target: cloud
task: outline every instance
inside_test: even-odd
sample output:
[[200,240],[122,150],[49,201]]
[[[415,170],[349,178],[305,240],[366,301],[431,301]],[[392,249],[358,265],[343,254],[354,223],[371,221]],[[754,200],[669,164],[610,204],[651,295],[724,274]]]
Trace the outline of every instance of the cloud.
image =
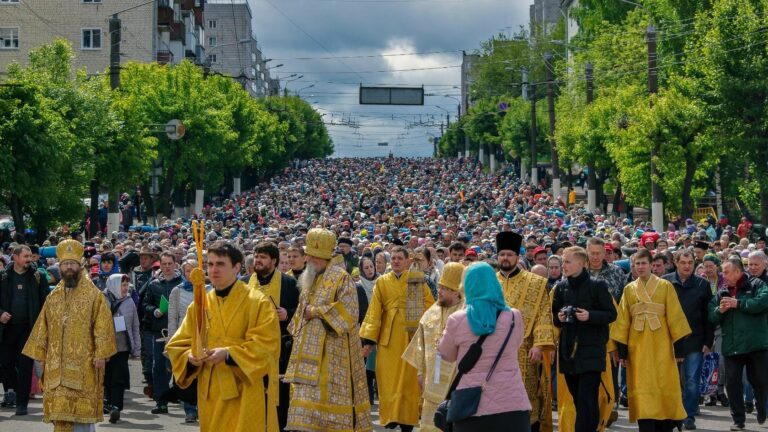
[[[444,126],[448,115],[455,120],[457,102],[444,96],[457,96],[460,83],[460,68],[447,68],[461,64],[461,51],[478,49],[481,42],[510,27],[514,30],[527,23],[530,0],[413,0],[409,2],[320,0],[251,0],[255,33],[266,56],[276,60],[271,64],[284,63],[283,67],[272,72],[283,78],[294,73],[305,75],[302,79],[289,83],[288,88],[292,92],[310,85],[315,86],[301,91],[301,96],[323,113],[336,147],[337,156],[386,156],[391,150],[397,155],[428,156],[432,154],[432,146],[428,141],[429,135],[439,135],[441,121]],[[425,97],[425,106],[411,107],[385,106],[362,106],[358,104],[358,88],[361,83],[368,85],[424,85],[426,93],[437,95]],[[427,53],[416,55],[392,55],[404,53]],[[388,142],[389,146],[377,146],[378,142]]]

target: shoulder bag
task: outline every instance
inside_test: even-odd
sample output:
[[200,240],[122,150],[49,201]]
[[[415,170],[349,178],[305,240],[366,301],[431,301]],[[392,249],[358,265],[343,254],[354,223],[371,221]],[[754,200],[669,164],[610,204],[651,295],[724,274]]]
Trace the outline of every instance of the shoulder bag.
[[[513,315],[511,326],[501,347],[485,379],[484,383],[480,386],[461,389],[456,389],[463,375],[471,370],[479,359],[482,352],[481,346],[488,335],[481,336],[470,348],[458,365],[458,372],[451,386],[446,399],[438,407],[434,415],[434,425],[444,432],[451,432],[454,423],[472,416],[477,412],[481,398],[482,390],[493,374],[509,340],[515,324]],[[501,314],[499,310],[497,317]]]

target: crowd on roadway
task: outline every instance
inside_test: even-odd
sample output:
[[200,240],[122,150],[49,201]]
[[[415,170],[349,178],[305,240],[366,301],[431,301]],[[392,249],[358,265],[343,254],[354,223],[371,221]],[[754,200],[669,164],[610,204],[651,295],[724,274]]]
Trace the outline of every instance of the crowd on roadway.
[[[607,428],[617,417],[617,403],[629,408],[629,417],[643,431],[693,430],[701,404],[730,406],[734,431],[743,430],[752,411],[759,425],[765,423],[768,350],[768,260],[764,235],[754,233],[746,217],[733,227],[727,218],[675,219],[661,232],[630,215],[589,211],[571,194],[563,200],[521,180],[511,166],[494,173],[467,159],[327,159],[298,164],[242,195],[214,198],[197,216],[161,220],[158,228],[142,225],[130,208],[142,199],[124,194],[121,231],[91,237],[64,225],[39,244],[4,242],[0,256],[0,376],[5,391],[1,406],[26,416],[29,398],[43,392],[44,419],[58,431],[89,430],[107,414],[111,423],[120,422],[125,390],[130,386],[129,358],[141,358],[145,394],[156,402],[151,414],[167,415],[171,403],[181,402],[187,423],[199,422],[202,430],[371,431],[371,405],[378,403],[380,425],[393,429],[444,430],[446,421],[459,431],[519,429],[544,432],[553,430],[552,411],[557,409],[559,431],[593,432]],[[194,297],[200,248],[208,309]],[[714,362],[721,378],[710,389],[702,390],[702,377]],[[206,351],[196,352],[201,327],[206,329]],[[193,219],[204,227],[204,238],[195,238]]]

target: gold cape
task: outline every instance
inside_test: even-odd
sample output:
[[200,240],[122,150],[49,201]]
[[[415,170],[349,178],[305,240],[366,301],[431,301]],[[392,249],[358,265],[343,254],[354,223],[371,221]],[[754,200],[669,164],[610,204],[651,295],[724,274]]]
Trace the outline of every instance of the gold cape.
[[[323,273],[318,275],[311,287],[302,289],[299,300],[299,306],[288,328],[295,337],[291,356],[284,381],[291,383],[291,401],[288,412],[287,430],[329,432],[347,432],[372,431],[370,405],[358,326],[359,307],[356,287],[346,271],[336,266],[329,265]],[[306,321],[302,315],[308,305],[316,318]]]
[[[379,394],[380,424],[384,426],[393,422],[408,425],[417,425],[419,421],[419,407],[421,403],[421,391],[417,382],[416,369],[401,358],[413,335],[406,331],[406,294],[409,272],[403,272],[398,280],[393,271],[377,279],[367,314],[360,330],[360,337],[377,342],[376,375]],[[425,282],[422,286],[423,309],[425,311],[435,302]]]
[[[250,290],[242,281],[236,281],[227,297],[218,297],[215,289],[207,293],[208,307],[208,350],[225,347],[236,366],[223,363],[213,365],[206,363],[199,367],[193,367],[187,361],[192,349],[196,325],[195,303],[191,305],[179,329],[166,346],[176,382],[181,388],[188,388],[196,378],[200,427],[201,432],[252,432],[260,431],[269,432],[277,430],[278,378],[278,361],[280,350],[280,331],[277,314],[270,300],[258,290]],[[269,390],[265,390],[265,379]]]
[[46,362],[42,381],[44,422],[95,423],[103,421],[103,383],[104,369],[95,369],[93,359],[108,359],[117,352],[112,315],[104,295],[91,281],[85,273],[81,273],[77,287],[70,290],[65,288],[63,281],[49,294],[22,353],[35,360]]
[[447,362],[440,359],[439,380],[435,383],[435,373],[437,361],[437,347],[442,336],[449,316],[454,312],[463,308],[464,304],[462,299],[456,305],[446,308],[433,304],[423,315],[416,333],[401,357],[416,369],[418,377],[423,384],[423,400],[419,430],[423,432],[441,432],[433,423],[433,417],[438,405],[445,399],[455,374],[456,362]]
[[627,381],[630,423],[639,419],[674,420],[684,420],[687,415],[683,405],[680,378],[674,354],[673,343],[690,334],[691,330],[679,302],[677,294],[671,283],[652,274],[647,283],[637,280],[627,285],[624,290],[618,309],[618,317],[611,329],[610,338],[619,343],[628,345],[629,355],[629,363],[627,367]]
[[507,305],[521,311],[525,324],[524,338],[519,351],[519,362],[524,384],[532,407],[530,418],[531,424],[540,423],[540,432],[552,432],[551,396],[550,373],[546,369],[544,361],[537,363],[532,363],[528,358],[530,350],[534,347],[541,347],[544,356],[549,356],[548,352],[554,350],[554,337],[549,295],[546,286],[546,279],[524,270],[520,270],[515,276],[505,277],[501,272],[497,272],[497,278],[501,284]]

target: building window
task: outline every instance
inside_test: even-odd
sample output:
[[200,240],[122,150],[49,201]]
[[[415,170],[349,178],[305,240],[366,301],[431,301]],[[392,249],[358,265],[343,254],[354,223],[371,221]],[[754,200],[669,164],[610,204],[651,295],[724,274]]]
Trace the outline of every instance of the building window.
[[209,29],[213,29],[217,27],[217,22],[218,21],[210,19],[212,20],[208,20],[208,27]]
[[0,4],[18,4],[19,2],[19,0],[0,0]]
[[101,29],[97,28],[82,29],[81,49],[86,50],[97,50],[102,48],[102,33]]
[[19,29],[16,27],[12,28],[8,27],[0,27],[0,49],[9,50],[14,50],[19,48]]
[[212,64],[217,62],[217,58],[216,54],[210,54],[209,57],[209,62],[212,63]]
[[210,47],[214,47],[217,46],[217,38],[215,37],[209,37],[208,39],[208,43]]

